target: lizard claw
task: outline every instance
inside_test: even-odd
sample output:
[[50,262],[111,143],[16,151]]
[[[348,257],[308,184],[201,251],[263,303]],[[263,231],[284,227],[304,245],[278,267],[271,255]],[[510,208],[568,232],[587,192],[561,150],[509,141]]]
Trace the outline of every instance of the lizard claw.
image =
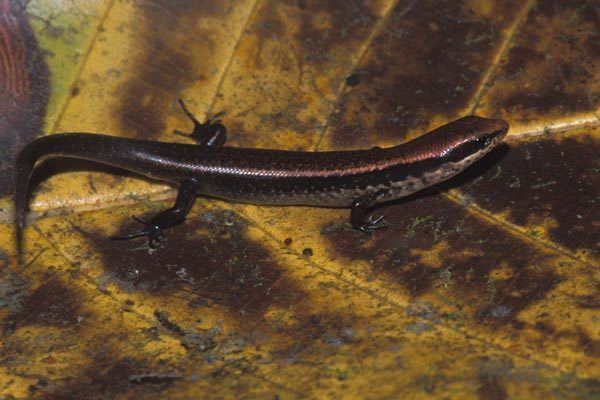
[[379,229],[383,229],[389,226],[384,220],[384,215],[376,216],[372,214],[363,220],[363,224],[360,226],[360,230],[364,232],[372,232]]
[[154,250],[165,243],[166,239],[162,233],[160,228],[156,225],[149,223],[145,220],[140,217],[132,216],[132,218],[141,223],[145,225],[143,229],[137,232],[129,234],[115,235],[110,236],[108,240],[115,241],[129,240],[145,236],[149,237],[148,238],[148,244],[150,249]]

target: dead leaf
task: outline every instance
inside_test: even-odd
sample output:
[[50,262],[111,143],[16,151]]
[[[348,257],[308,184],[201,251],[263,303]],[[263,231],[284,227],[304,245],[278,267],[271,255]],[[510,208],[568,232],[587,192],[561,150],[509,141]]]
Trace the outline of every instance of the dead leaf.
[[[0,0],[1,68],[0,131],[2,154],[0,249],[0,397],[139,398],[590,398],[598,394],[600,369],[599,262],[600,79],[597,14],[594,1],[327,1],[141,1],[75,0],[57,2]],[[229,145],[312,150],[364,148],[401,143],[467,113],[504,118],[512,125],[505,144],[459,176],[434,190],[380,209],[392,227],[368,236],[349,229],[347,210],[292,207],[260,207],[200,198],[187,222],[168,231],[167,246],[151,256],[141,242],[107,242],[107,236],[131,227],[130,215],[156,212],[173,199],[173,189],[110,169],[56,161],[43,168],[31,200],[33,221],[25,232],[25,266],[15,268],[10,186],[11,160],[21,145],[41,134],[76,131],[185,142],[171,131],[190,127],[176,100],[182,97],[200,118],[224,110]]]

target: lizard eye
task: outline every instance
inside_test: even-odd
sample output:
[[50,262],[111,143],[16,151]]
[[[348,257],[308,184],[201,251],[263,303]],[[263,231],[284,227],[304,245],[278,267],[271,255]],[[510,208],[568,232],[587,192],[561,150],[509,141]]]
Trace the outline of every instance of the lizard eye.
[[490,144],[492,140],[492,137],[489,135],[485,135],[477,139],[478,143],[483,147],[488,147]]

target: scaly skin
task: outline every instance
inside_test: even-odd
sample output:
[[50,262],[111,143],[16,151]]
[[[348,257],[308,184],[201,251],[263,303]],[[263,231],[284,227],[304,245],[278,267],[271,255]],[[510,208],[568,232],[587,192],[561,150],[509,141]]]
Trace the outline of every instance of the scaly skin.
[[508,132],[508,125],[505,121],[472,116],[462,118],[431,131],[414,140],[394,147],[352,151],[305,152],[229,147],[221,146],[225,139],[225,127],[218,121],[210,120],[202,125],[183,107],[195,124],[194,131],[190,136],[199,141],[198,145],[138,140],[97,134],[81,133],[58,134],[42,137],[32,142],[21,151],[16,162],[15,189],[16,221],[19,232],[24,225],[29,179],[35,167],[48,158],[65,157],[83,159],[113,166],[180,186],[180,191],[175,206],[158,214],[145,224],[145,228],[134,234],[112,237],[119,240],[148,235],[152,248],[160,241],[162,230],[183,221],[197,194],[256,204],[302,205],[352,208],[351,223],[356,230],[369,231],[383,227],[381,219],[368,216],[366,210],[375,204],[403,197],[445,180],[460,172],[494,148]]

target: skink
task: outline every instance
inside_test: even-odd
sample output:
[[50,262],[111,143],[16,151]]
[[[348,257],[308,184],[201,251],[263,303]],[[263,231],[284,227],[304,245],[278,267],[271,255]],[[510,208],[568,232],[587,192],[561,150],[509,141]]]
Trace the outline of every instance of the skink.
[[508,132],[508,124],[504,120],[467,116],[442,126],[411,141],[394,147],[347,151],[305,152],[231,147],[223,146],[227,132],[220,120],[212,119],[199,123],[181,101],[182,107],[195,126],[190,136],[199,144],[185,144],[139,140],[91,133],[69,133],[44,136],[28,144],[18,155],[15,168],[15,203],[18,238],[24,226],[28,193],[28,184],[33,171],[38,165],[49,158],[64,157],[83,159],[114,166],[159,180],[167,181],[179,187],[175,204],[146,221],[142,229],[135,233],[112,236],[111,239],[120,240],[146,236],[150,247],[154,248],[161,243],[163,230],[183,221],[190,210],[197,194],[241,202],[275,205],[301,205],[351,208],[350,220],[352,227],[360,231],[369,232],[385,226],[382,217],[375,217],[368,211],[373,205],[406,196],[447,179],[460,172],[494,148]]

